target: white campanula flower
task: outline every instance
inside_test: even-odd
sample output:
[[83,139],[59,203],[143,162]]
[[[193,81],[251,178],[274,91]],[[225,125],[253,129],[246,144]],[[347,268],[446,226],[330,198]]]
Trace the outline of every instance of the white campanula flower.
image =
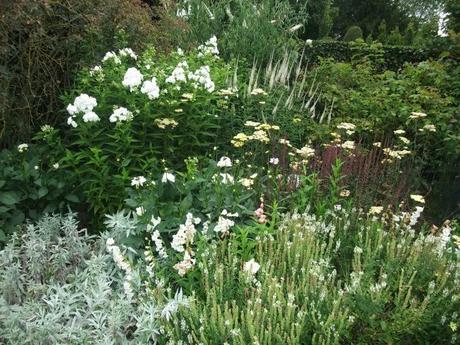
[[144,176],[136,176],[138,177],[134,177],[131,181],[131,186],[138,188],[144,185],[147,180],[146,179]]
[[231,167],[232,165],[231,159],[228,157],[224,156],[223,155],[217,163],[217,166],[222,168],[223,167]]
[[60,167],[59,163],[55,163],[54,165],[53,163],[53,167],[55,170],[59,169],[59,165]]
[[176,53],[180,56],[184,56],[184,52],[181,48],[177,48],[177,49]]
[[220,173],[220,175],[222,179],[222,183],[225,184],[233,184],[234,182],[234,177],[231,175],[227,173]]
[[141,85],[143,79],[143,75],[141,73],[138,69],[134,67],[129,67],[124,76],[124,78],[122,82],[122,85],[129,88],[131,92],[132,91],[134,90],[140,85]]
[[270,158],[269,163],[270,161],[270,164],[274,165],[278,165],[279,163],[279,158],[273,157],[274,158]]
[[161,183],[165,183],[169,182],[174,183],[175,181],[175,175],[171,173],[167,172],[165,172],[162,177],[161,181],[163,182]]
[[254,275],[257,273],[260,268],[260,264],[258,263],[253,259],[250,260],[244,263],[243,270],[243,271],[247,273],[247,274]]
[[19,152],[22,153],[28,150],[29,147],[28,144],[24,143],[19,145],[18,144],[18,148],[17,146]]
[[117,122],[128,121],[132,120],[133,116],[132,112],[131,112],[127,109],[123,107],[117,107],[109,118],[109,121],[112,122]]
[[135,211],[138,216],[143,216],[141,215],[145,214],[145,210],[143,206],[139,206],[141,207],[137,207],[135,210]]
[[102,62],[108,61],[109,60],[113,60],[115,64],[121,64],[121,60],[120,59],[115,52],[111,51],[110,51],[106,53],[102,60]]
[[147,95],[149,99],[153,100],[154,99],[158,98],[160,94],[160,90],[157,84],[157,81],[155,77],[151,77],[153,79],[144,81],[141,88],[141,92]]
[[306,41],[306,45],[310,47],[314,46],[313,45],[313,40],[311,39],[307,39]]
[[123,48],[118,51],[119,56],[125,57],[128,56],[134,59],[135,60],[137,60],[138,57],[131,48]]
[[83,115],[83,121],[86,122],[96,122],[100,121],[100,120],[99,116],[96,113],[92,112],[88,112]]

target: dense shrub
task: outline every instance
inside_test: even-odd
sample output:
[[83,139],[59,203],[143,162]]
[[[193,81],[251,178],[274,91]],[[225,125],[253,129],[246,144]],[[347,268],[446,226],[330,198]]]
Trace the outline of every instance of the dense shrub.
[[81,200],[81,196],[74,194],[77,184],[73,172],[62,168],[62,159],[64,155],[64,149],[57,130],[49,126],[43,126],[42,130],[37,134],[33,143],[23,143],[10,150],[6,149],[0,152],[0,248],[8,235],[10,235],[15,231],[17,226],[23,223],[25,219],[36,220],[44,213],[62,211],[66,211],[68,206],[76,207]]
[[[338,63],[325,59],[312,74],[322,81],[322,89],[327,98],[335,99],[333,116],[353,123],[359,127],[361,140],[365,142],[394,140],[414,152],[411,156],[411,170],[417,173],[411,177],[414,188],[423,188],[439,178],[454,178],[460,155],[458,138],[459,123],[456,119],[459,107],[455,88],[451,84],[453,70],[447,65],[437,62],[423,62],[416,65],[407,65],[399,72],[378,72],[372,63]],[[458,202],[449,197],[437,199],[452,200],[449,204],[444,204],[445,211],[444,215],[458,213]],[[397,139],[403,135],[404,139]]]
[[393,46],[376,43],[369,44],[362,42],[348,42],[330,41],[314,41],[312,46],[306,48],[305,56],[310,63],[317,63],[322,58],[332,58],[338,62],[350,62],[365,57],[373,62],[381,70],[397,70],[403,67],[405,63],[416,63],[431,59],[437,59],[445,50],[445,45],[429,47]]
[[117,0],[76,0],[66,1],[21,0],[17,1],[3,1],[0,5],[0,66],[0,84],[2,90],[0,96],[0,142],[2,146],[14,144],[18,139],[26,140],[41,124],[55,124],[62,105],[58,97],[73,84],[76,71],[95,60],[112,47],[128,44],[134,48],[140,48],[152,40],[155,29],[151,20],[151,11],[139,1]]
[[344,36],[343,40],[346,42],[356,41],[357,39],[361,39],[363,38],[363,34],[361,28],[358,26],[351,26],[347,31]]

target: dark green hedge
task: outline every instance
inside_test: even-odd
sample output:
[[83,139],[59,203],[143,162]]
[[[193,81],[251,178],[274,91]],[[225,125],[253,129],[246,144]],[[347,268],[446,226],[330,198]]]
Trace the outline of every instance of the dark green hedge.
[[305,53],[306,60],[310,63],[317,63],[320,58],[332,58],[337,61],[342,62],[350,62],[360,60],[365,57],[371,60],[377,66],[381,69],[399,70],[405,63],[415,63],[431,59],[438,59],[443,50],[438,47],[434,48],[422,48],[407,46],[383,46],[381,43],[371,44],[356,42],[330,41],[314,41],[312,46],[306,46]]

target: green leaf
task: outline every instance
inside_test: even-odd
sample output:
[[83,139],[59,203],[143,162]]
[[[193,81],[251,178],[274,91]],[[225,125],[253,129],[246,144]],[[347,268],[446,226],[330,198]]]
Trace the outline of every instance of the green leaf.
[[193,198],[191,194],[188,194],[182,201],[180,205],[180,209],[184,211],[186,211],[190,209],[192,205],[193,201]]
[[2,180],[0,180],[0,188],[4,186],[6,183],[6,181]]
[[6,192],[1,192],[0,195],[0,202],[6,205],[11,206],[17,204],[20,200],[20,198],[18,194],[14,192],[10,191]]
[[0,242],[5,242],[6,240],[6,235],[0,228]]
[[79,198],[74,194],[69,194],[65,196],[65,199],[72,202],[77,203],[79,202]]
[[41,187],[38,191],[38,198],[42,198],[48,194],[48,188],[44,187]]

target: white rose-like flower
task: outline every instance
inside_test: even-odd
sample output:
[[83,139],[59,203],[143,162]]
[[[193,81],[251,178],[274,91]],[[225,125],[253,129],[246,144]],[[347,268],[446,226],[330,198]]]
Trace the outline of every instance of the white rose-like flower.
[[222,168],[223,167],[231,167],[232,165],[231,159],[229,157],[223,156],[222,156],[219,161],[218,160],[217,166]]
[[243,271],[251,275],[255,275],[258,271],[260,268],[260,264],[258,263],[253,259],[252,259],[245,263],[244,262]]
[[165,172],[162,177],[161,181],[163,182],[161,183],[165,183],[169,182],[174,183],[175,181],[175,175],[171,173],[167,172]]
[[123,79],[122,84],[123,86],[127,87],[132,91],[140,85],[141,85],[143,79],[143,75],[141,73],[137,68],[133,67],[130,67],[126,72]]
[[100,121],[100,119],[98,115],[96,113],[92,112],[88,112],[83,115],[83,121],[86,122],[96,122]]
[[154,99],[158,98],[160,94],[160,90],[157,84],[157,80],[154,76],[151,80],[145,80],[141,88],[141,92],[147,95],[149,99]]

